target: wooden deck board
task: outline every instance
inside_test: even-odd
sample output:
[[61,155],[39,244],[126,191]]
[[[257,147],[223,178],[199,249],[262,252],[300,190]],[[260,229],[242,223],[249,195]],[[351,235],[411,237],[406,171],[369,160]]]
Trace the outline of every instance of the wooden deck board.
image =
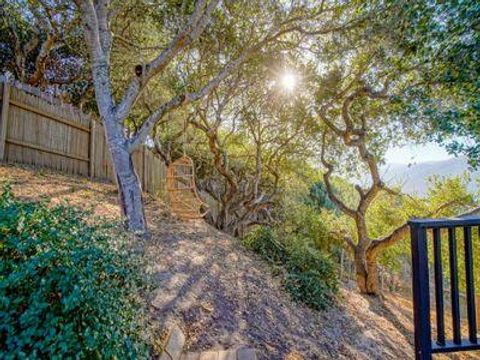
[[181,360],[199,360],[200,356],[200,353],[196,353],[190,352],[182,355]]
[[199,360],[218,360],[218,356],[219,352],[217,351],[209,351],[205,352],[202,352],[199,358]]
[[248,348],[240,348],[237,350],[207,351],[205,352],[194,352],[184,353],[181,358],[181,360],[257,360],[256,354],[254,349]]
[[237,360],[237,353],[235,350],[231,350],[229,351],[220,351],[218,355],[218,360]]

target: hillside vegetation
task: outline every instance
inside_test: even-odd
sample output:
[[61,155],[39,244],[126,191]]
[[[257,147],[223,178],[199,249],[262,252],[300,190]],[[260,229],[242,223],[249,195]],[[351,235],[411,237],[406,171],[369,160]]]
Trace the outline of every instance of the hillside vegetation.
[[[147,199],[147,216],[152,232],[151,239],[141,245],[143,256],[143,274],[153,282],[152,290],[146,296],[151,327],[159,334],[173,323],[179,324],[187,336],[187,346],[189,350],[219,349],[245,345],[256,348],[261,359],[282,359],[294,355],[309,359],[408,359],[413,357],[411,304],[409,300],[396,295],[386,295],[383,299],[359,295],[352,283],[341,284],[338,304],[326,311],[317,311],[293,300],[283,287],[281,279],[264,260],[245,248],[239,240],[216,230],[202,221],[182,222],[169,217],[164,205],[157,200]],[[119,216],[116,204],[116,192],[113,185],[91,182],[83,178],[70,177],[53,173],[3,165],[0,169],[0,183],[10,182],[14,195],[21,199],[37,199],[51,198],[53,204],[66,201],[78,207],[92,209],[94,218],[105,217],[115,220]]]

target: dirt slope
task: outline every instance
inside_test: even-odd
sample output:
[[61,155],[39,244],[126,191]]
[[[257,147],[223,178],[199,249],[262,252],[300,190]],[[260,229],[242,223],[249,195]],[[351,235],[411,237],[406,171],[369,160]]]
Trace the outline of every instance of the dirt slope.
[[[341,291],[341,299],[338,307],[325,312],[317,312],[290,300],[288,294],[283,291],[279,278],[274,276],[269,267],[254,254],[244,249],[238,240],[230,237],[201,222],[181,222],[169,217],[163,203],[147,198],[147,214],[152,235],[143,245],[147,271],[154,279],[155,289],[149,296],[150,311],[153,321],[166,328],[172,322],[178,323],[187,335],[187,348],[192,351],[228,348],[244,345],[256,348],[260,359],[413,359],[410,301],[390,295],[382,299],[363,297],[345,285]],[[114,218],[118,216],[115,188],[109,184],[94,183],[81,178],[72,177],[46,172],[0,165],[0,182],[11,181],[15,195],[30,198],[50,197],[55,201],[67,200],[78,206],[94,208],[95,214]]]

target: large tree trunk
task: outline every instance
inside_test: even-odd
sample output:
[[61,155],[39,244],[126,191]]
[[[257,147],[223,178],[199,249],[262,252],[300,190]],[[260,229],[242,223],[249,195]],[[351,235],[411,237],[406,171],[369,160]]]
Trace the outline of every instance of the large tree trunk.
[[373,253],[363,249],[357,248],[354,254],[354,260],[356,272],[357,284],[360,292],[364,294],[373,295],[379,295],[378,278],[378,273],[376,257]]
[[111,136],[108,140],[111,151],[112,159],[117,181],[119,197],[119,201],[122,213],[126,220],[126,227],[133,232],[145,234],[147,230],[146,221],[144,212],[141,185],[133,164],[132,157],[123,143],[124,139]]
[[125,216],[127,228],[131,231],[142,233],[146,233],[147,229],[143,205],[142,192],[140,182],[135,170],[132,159],[131,154],[123,150],[122,153],[112,154],[112,157],[115,165],[119,195],[119,200],[123,215]]

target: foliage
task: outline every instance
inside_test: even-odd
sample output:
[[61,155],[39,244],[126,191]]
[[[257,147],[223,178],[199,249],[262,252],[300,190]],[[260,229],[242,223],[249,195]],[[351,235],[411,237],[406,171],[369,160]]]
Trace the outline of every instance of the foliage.
[[[371,235],[377,237],[384,236],[410,218],[430,216],[439,217],[451,217],[459,214],[469,206],[475,203],[475,199],[467,192],[466,179],[461,177],[445,178],[434,177],[430,179],[429,190],[425,198],[421,198],[413,196],[403,196],[401,197],[384,194],[378,197],[368,212],[367,222]],[[410,258],[410,248],[407,236],[405,238],[393,246],[385,250],[379,259],[380,263],[394,272],[399,271],[404,260]],[[452,204],[439,212],[434,211],[443,204]]]
[[341,240],[334,235],[334,230],[340,226],[343,221],[334,211],[323,210],[319,211],[316,209],[301,202],[291,202],[286,205],[284,217],[280,230],[287,244],[301,242],[321,251],[330,252],[341,245]]
[[338,284],[334,262],[323,252],[314,248],[310,245],[301,240],[295,241],[290,240],[288,244],[279,241],[276,232],[270,228],[263,227],[259,227],[253,230],[244,237],[244,242],[246,246],[260,254],[266,260],[275,265],[281,265],[284,269],[284,284],[286,289],[291,295],[294,300],[300,301],[313,308],[319,310],[325,309],[333,304],[338,288]]
[[478,94],[480,90],[480,76],[478,64],[480,59],[480,35],[478,19],[480,15],[480,3],[474,0],[441,2],[416,1],[400,7],[398,14],[404,25],[393,28],[400,32],[398,42],[402,48],[404,55],[401,66],[418,68],[420,86],[413,87],[407,93],[405,107],[413,116],[423,115],[431,121],[435,131],[431,132],[429,137],[447,146],[452,153],[468,155],[472,165],[477,166],[480,153],[480,126],[478,120],[480,113],[480,106]]
[[0,341],[1,345],[0,357],[5,359],[24,358],[70,358],[89,359],[102,358],[133,359],[148,357],[148,349],[142,335],[143,308],[138,295],[145,288],[140,278],[139,261],[125,249],[124,240],[119,234],[111,235],[114,229],[110,226],[91,225],[84,220],[86,214],[66,205],[49,206],[48,204],[18,200],[11,195],[10,189],[6,186],[0,199]]
[[[287,249],[285,287],[295,300],[300,301],[315,309],[324,309],[332,305],[338,288],[336,269],[332,257],[326,254],[336,254],[341,247],[341,240],[334,235],[334,229],[339,226],[339,221],[343,221],[335,211],[318,208],[319,202],[315,202],[306,204],[298,197],[287,204],[282,225],[278,230],[283,238]],[[310,195],[313,188],[318,191],[318,182],[310,188]],[[313,196],[315,200],[319,199],[316,192]],[[322,203],[329,203],[326,198]]]
[[314,309],[321,310],[331,306],[338,288],[338,282],[336,274],[336,269],[332,260],[324,253],[305,244],[297,243],[287,251],[289,254],[286,266],[287,272],[285,279],[285,286],[287,290],[295,300],[301,301]]
[[275,235],[273,231],[270,227],[257,227],[248,233],[243,239],[245,246],[250,249],[261,255],[262,258],[273,264],[280,264],[285,262],[286,258],[286,251],[284,245],[278,242]]
[[317,210],[323,209],[336,210],[336,206],[335,205],[328,196],[325,186],[323,182],[320,181],[313,184],[310,189],[308,196],[306,198],[305,203],[311,207]]
[[0,16],[2,20],[0,24],[0,72],[9,72],[18,80],[40,88],[61,97],[65,101],[76,104],[84,104],[92,98],[91,85],[88,74],[90,70],[83,42],[83,34],[81,30],[77,11],[71,6],[71,2],[66,0],[59,0],[55,2],[55,11],[49,8],[54,5],[50,2],[23,0],[6,0],[0,9]]

